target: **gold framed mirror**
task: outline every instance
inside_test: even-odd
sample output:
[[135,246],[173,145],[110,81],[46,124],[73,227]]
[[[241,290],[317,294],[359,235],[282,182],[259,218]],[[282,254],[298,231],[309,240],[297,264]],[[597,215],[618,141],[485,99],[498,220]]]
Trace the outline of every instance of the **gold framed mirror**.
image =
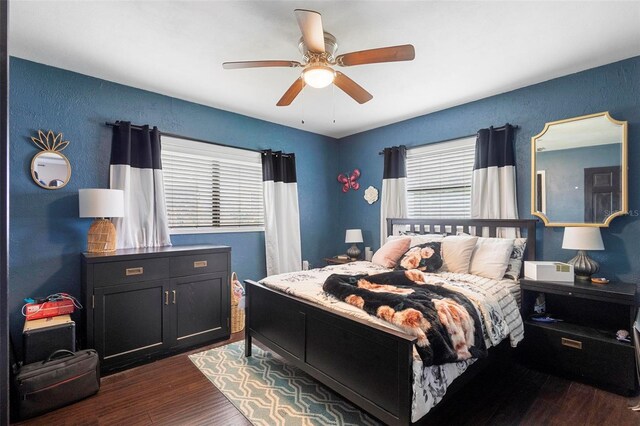
[[37,185],[43,188],[52,190],[62,188],[69,182],[71,175],[71,166],[69,160],[60,152],[68,146],[69,141],[63,141],[63,137],[62,132],[55,136],[52,131],[44,132],[38,130],[38,137],[32,137],[31,140],[42,150],[34,156],[31,162],[31,174],[32,178]]
[[627,122],[613,119],[608,112],[598,113],[546,123],[543,131],[532,138],[531,193],[531,214],[544,220],[545,226],[584,226],[607,227],[614,218],[628,213]]

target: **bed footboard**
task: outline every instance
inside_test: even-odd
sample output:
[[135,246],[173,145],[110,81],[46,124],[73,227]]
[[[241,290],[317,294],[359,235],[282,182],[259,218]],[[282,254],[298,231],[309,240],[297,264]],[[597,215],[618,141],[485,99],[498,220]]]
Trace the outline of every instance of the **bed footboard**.
[[247,300],[246,306],[245,355],[251,356],[252,339],[257,339],[262,344],[333,390],[387,424],[411,424],[412,383],[412,356],[415,337],[330,311],[265,287],[255,282],[245,280]]

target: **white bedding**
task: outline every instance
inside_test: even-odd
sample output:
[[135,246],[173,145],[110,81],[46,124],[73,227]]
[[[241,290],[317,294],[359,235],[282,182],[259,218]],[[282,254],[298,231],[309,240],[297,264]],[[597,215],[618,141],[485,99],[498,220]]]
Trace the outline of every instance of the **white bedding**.
[[[483,331],[487,346],[495,346],[508,336],[513,347],[523,338],[523,326],[518,307],[516,294],[519,300],[519,285],[511,279],[495,280],[467,274],[441,273],[437,274],[426,273],[424,282],[437,283],[461,291],[474,303],[482,321]],[[271,276],[259,281],[266,286],[328,308],[333,310],[402,332],[399,328],[329,295],[322,290],[323,282],[332,274],[376,274],[390,270],[370,262],[359,261],[342,265],[328,266],[323,268]],[[412,422],[417,421],[442,399],[449,385],[467,369],[475,360],[469,360],[441,365],[425,367],[414,349]]]

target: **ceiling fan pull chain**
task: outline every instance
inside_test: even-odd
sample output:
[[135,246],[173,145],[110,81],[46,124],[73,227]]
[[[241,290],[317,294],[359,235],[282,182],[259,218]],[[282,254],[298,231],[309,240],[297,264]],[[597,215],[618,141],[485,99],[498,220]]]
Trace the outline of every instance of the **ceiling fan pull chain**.
[[302,118],[301,123],[304,124],[305,124],[304,118],[305,116],[306,97],[306,96],[304,92],[302,94]]
[[332,84],[332,121],[334,125],[335,123],[335,86],[336,85]]

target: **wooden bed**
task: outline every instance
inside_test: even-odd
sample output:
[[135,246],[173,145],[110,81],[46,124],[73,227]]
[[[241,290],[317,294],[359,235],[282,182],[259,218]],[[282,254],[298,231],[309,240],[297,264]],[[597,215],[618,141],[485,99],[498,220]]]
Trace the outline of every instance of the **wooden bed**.
[[[335,312],[266,287],[256,282],[246,280],[246,309],[245,356],[251,356],[252,340],[256,340],[317,380],[385,423],[392,425],[411,425],[412,385],[412,356],[415,337]],[[535,259],[535,220],[465,220],[387,219],[389,236],[399,226],[413,233],[455,234],[460,231],[481,235],[480,227],[484,228],[485,235],[496,236],[497,228],[516,228],[528,239],[524,260]],[[489,357],[475,363],[460,377],[454,381],[447,392],[446,399],[479,371],[499,351],[491,349]]]

